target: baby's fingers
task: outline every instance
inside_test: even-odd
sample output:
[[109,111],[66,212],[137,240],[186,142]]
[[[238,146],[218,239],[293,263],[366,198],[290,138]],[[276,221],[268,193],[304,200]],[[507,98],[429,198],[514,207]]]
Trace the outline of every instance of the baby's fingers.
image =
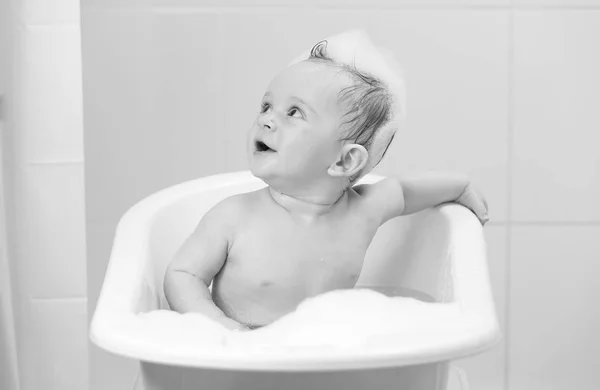
[[480,209],[477,213],[477,215],[483,225],[485,225],[485,223],[489,222],[490,218],[489,217],[487,201],[486,200],[482,193],[478,192],[477,193],[478,197],[479,195],[480,201]]
[[488,209],[487,202],[482,194],[470,183],[456,201],[458,203],[463,205],[471,210],[478,218],[483,225],[489,221]]

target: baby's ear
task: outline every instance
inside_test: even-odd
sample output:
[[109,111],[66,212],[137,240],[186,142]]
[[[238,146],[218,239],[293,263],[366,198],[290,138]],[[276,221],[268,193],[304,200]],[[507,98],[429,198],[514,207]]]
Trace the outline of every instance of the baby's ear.
[[368,160],[368,153],[362,145],[356,144],[347,144],[342,147],[337,160],[332,163],[327,172],[332,176],[337,177],[352,177],[364,168]]

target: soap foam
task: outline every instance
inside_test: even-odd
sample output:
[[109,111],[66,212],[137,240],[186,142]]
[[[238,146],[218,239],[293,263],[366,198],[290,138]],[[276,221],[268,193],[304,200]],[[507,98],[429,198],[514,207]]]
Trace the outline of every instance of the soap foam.
[[332,291],[304,300],[295,311],[262,328],[247,332],[233,332],[214,320],[199,313],[180,313],[164,310],[141,313],[137,316],[140,331],[158,342],[167,342],[175,348],[219,348],[239,350],[296,350],[320,348],[332,349],[377,348],[385,348],[389,341],[408,343],[415,342],[414,337],[421,331],[442,326],[451,328],[459,325],[460,313],[458,306],[453,304],[423,302],[414,298],[398,297],[389,297],[378,292],[366,289],[353,289]]

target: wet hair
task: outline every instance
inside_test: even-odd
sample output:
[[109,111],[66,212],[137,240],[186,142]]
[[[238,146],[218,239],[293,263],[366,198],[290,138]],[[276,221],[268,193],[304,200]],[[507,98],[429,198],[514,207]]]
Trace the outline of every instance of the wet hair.
[[[317,62],[333,66],[349,76],[352,81],[351,85],[341,89],[338,95],[338,104],[346,108],[346,112],[341,116],[348,119],[341,124],[342,130],[341,141],[351,141],[364,147],[370,155],[371,148],[378,132],[391,119],[392,107],[392,96],[386,85],[379,79],[365,72],[359,71],[353,62],[352,66],[334,61],[326,52],[327,40],[318,43],[311,49],[310,56],[306,61]],[[368,172],[361,171],[350,178],[350,186],[358,179]],[[379,161],[374,164],[373,168],[382,160],[393,139],[392,135]]]

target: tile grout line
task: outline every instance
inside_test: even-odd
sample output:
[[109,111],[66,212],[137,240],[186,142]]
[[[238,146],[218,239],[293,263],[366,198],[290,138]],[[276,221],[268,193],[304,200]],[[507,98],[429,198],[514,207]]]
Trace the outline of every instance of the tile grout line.
[[[259,6],[217,6],[187,5],[182,6],[161,4],[155,4],[146,8],[138,6],[123,5],[108,7],[100,5],[89,5],[81,9],[81,13],[98,12],[143,12],[166,13],[214,13],[218,14],[243,12],[248,13],[283,12],[291,10],[313,9],[314,6],[275,6],[271,5]],[[377,11],[408,11],[412,10],[419,11],[459,11],[464,10],[499,11],[508,10],[551,11],[600,11],[600,5],[569,5],[559,4],[515,5],[512,0],[508,5],[492,5],[458,4],[454,5],[436,4],[425,5],[421,4],[408,4],[392,6],[378,6]],[[358,11],[371,10],[372,6],[365,4],[359,5],[342,7],[334,5],[317,6],[316,9],[327,11]]]
[[508,70],[507,76],[508,80],[507,132],[507,168],[508,172],[507,191],[507,223],[506,231],[505,264],[506,268],[505,275],[505,288],[506,300],[504,325],[505,333],[504,380],[504,389],[509,390],[510,386],[510,329],[511,307],[511,260],[512,228],[513,224],[512,217],[513,200],[512,196],[513,180],[513,157],[514,135],[514,65],[514,43],[515,15],[514,0],[511,0],[511,7],[508,11],[508,50],[507,54]]
[[[559,226],[563,227],[568,226],[568,227],[577,226],[600,226],[600,221],[507,221],[505,222],[497,222],[496,224],[501,226],[505,225],[516,226],[528,226],[545,227],[543,226],[552,227]],[[485,225],[488,226],[488,224]]]
[[26,29],[31,28],[33,29],[38,28],[50,28],[54,27],[65,28],[80,28],[80,23],[71,21],[59,22],[34,22],[20,21],[20,25]]
[[58,160],[54,161],[29,161],[24,165],[82,165],[84,164],[84,160]]
[[[573,227],[577,226],[582,227],[595,227],[600,226],[600,221],[511,221],[507,220],[505,221],[491,221],[485,225],[486,229],[487,227],[498,226],[496,227],[504,226],[508,227],[510,225],[511,227],[518,226],[524,226],[547,227]],[[510,211],[507,207],[507,212]]]
[[[281,12],[304,10],[345,11],[358,11],[373,10],[372,6],[368,4],[363,5],[345,6],[328,5],[278,6],[269,5],[253,7],[254,6],[213,6],[191,5],[177,6],[179,5],[153,5],[146,9],[134,7],[114,7],[110,9],[96,9],[96,7],[87,7],[92,11],[118,11],[123,10],[130,11],[147,11],[159,13],[238,13],[242,12],[247,13]],[[408,4],[392,6],[383,6],[379,5],[376,11],[386,10],[391,11],[415,10],[416,11],[448,11],[479,10],[483,11],[524,10],[539,11],[588,10],[595,11],[600,10],[600,5],[514,5],[511,1],[511,4],[505,5],[485,5],[463,4],[451,5],[433,4],[429,5],[417,4]]]
[[40,301],[66,301],[83,302],[87,301],[88,298],[85,296],[63,297],[34,297],[30,296],[29,298],[31,302]]

